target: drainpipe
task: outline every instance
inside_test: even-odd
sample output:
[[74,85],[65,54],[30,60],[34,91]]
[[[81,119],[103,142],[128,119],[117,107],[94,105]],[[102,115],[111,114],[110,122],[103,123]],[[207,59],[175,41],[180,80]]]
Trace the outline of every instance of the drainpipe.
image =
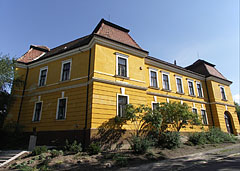
[[29,67],[27,67],[26,75],[24,83],[23,92],[22,90],[22,95],[21,99],[20,106],[18,114],[17,125],[19,125],[20,118],[22,107],[24,97],[26,86],[27,80],[29,69]]
[[84,132],[83,141],[83,147],[85,150],[86,146],[86,140],[87,136],[86,138],[87,132],[86,134],[87,130],[87,123],[88,111],[88,107],[89,91],[89,85],[90,75],[91,59],[91,47],[89,50],[89,57],[88,72],[87,86],[86,99],[86,107],[85,122]]
[[210,112],[213,126],[214,128],[215,125],[213,117],[212,110],[210,102],[209,91],[208,90],[207,81],[205,77],[205,82],[207,93],[209,106],[210,108]]

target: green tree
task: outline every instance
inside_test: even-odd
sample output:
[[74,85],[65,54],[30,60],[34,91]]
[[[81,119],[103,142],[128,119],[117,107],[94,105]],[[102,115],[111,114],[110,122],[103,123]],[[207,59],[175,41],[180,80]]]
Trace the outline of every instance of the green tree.
[[238,118],[240,124],[240,107],[238,103],[236,102],[234,102],[236,110],[236,111]]
[[171,103],[161,103],[157,108],[157,109],[160,113],[161,114],[163,119],[162,124],[161,131],[165,131],[171,124],[175,131],[180,131],[182,127],[190,123],[192,125],[199,125],[200,123],[200,119],[199,121],[198,116],[189,110],[189,106],[185,103],[182,103],[184,104],[173,102],[174,103],[169,102]]

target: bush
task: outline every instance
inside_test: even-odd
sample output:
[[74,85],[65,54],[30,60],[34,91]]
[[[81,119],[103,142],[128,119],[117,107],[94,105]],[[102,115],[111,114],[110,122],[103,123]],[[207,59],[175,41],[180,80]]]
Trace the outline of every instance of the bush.
[[63,155],[63,151],[61,150],[59,150],[59,151],[54,149],[50,151],[52,157],[56,157],[62,155]]
[[100,143],[96,142],[92,142],[88,147],[88,149],[87,150],[90,155],[94,155],[100,153],[101,152],[101,148]]
[[162,132],[159,137],[158,141],[158,145],[163,148],[172,149],[179,147],[181,143],[180,138],[180,133],[178,132]]
[[67,139],[66,141],[66,145],[64,146],[64,150],[68,152],[76,154],[77,153],[82,151],[82,147],[80,142],[79,145],[75,139],[74,141],[71,145],[68,141]]
[[130,146],[134,153],[139,154],[143,154],[147,152],[147,151],[150,147],[151,146],[153,145],[153,142],[147,138],[146,137],[142,137],[134,136],[130,138],[129,141]]
[[121,154],[115,154],[113,158],[114,162],[115,160],[115,165],[118,166],[123,167],[127,165],[128,163],[128,158],[125,156]]
[[207,142],[206,134],[204,132],[200,132],[198,133],[194,133],[190,135],[188,141],[192,143],[194,145],[200,145],[208,143]]
[[40,155],[40,154],[48,152],[47,151],[47,147],[45,146],[37,146],[37,148],[36,146],[32,152],[32,155],[36,156],[34,155]]

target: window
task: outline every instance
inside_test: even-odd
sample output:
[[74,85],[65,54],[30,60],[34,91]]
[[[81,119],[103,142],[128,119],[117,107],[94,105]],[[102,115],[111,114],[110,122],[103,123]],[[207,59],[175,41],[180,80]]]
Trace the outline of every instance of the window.
[[39,86],[44,86],[46,84],[47,72],[48,68],[46,67],[40,69],[39,80]]
[[58,98],[58,103],[57,114],[56,119],[58,120],[62,120],[66,118],[66,111],[67,99],[65,98],[60,98],[59,100]]
[[182,93],[180,94],[184,93],[183,90],[182,78],[178,76],[176,76],[176,81],[177,89],[177,93]]
[[38,102],[36,103],[35,104],[34,113],[32,121],[36,122],[39,121],[40,121],[42,106],[42,102]]
[[197,85],[198,97],[203,97],[203,95],[202,86],[200,82],[197,82],[196,85]]
[[61,81],[69,80],[70,79],[71,65],[71,60],[66,60],[68,61],[63,61],[62,64],[61,79]]
[[159,104],[158,102],[152,102],[152,110],[156,110]]
[[192,108],[192,112],[197,115],[197,109],[196,108]]
[[128,77],[128,56],[118,53],[116,53],[116,59],[117,63],[116,68],[116,73],[117,73],[116,75],[124,77]]
[[170,90],[169,76],[169,74],[165,73],[162,74],[162,75],[163,89],[166,90]]
[[150,70],[150,86],[153,87],[158,88],[157,77],[157,71]]
[[205,110],[201,110],[202,122],[205,126],[206,125],[208,124],[206,112]]
[[189,79],[188,83],[189,91],[189,95],[194,96],[195,96],[194,89],[193,81],[190,81]]
[[222,100],[226,100],[226,96],[224,87],[222,86],[220,86],[220,90],[222,98]]
[[128,96],[124,95],[118,95],[117,106],[117,115],[120,117],[124,117],[125,116],[125,112],[126,106],[128,103]]

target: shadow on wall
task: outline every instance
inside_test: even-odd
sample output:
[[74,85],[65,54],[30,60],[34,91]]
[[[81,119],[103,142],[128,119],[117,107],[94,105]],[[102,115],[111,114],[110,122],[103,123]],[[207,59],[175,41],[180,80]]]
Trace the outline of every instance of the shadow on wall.
[[111,150],[115,145],[115,149],[120,149],[123,144],[123,135],[125,134],[126,130],[127,129],[123,129],[123,125],[126,123],[118,117],[114,117],[105,122],[100,126],[99,125],[97,135],[95,139],[95,140],[101,143],[103,147],[104,150]]

